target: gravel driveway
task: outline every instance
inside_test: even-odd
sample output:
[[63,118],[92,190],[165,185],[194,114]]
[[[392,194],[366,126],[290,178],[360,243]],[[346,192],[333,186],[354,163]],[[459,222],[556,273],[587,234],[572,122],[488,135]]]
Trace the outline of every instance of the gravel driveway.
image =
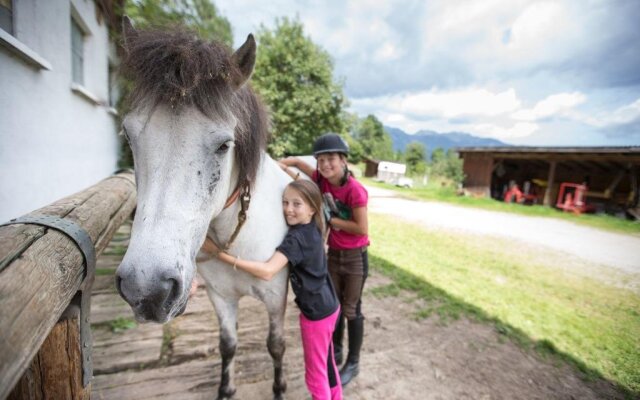
[[413,201],[396,197],[393,191],[368,186],[370,212],[395,216],[422,224],[429,228],[456,230],[470,233],[511,238],[534,245],[542,246],[569,253],[590,262],[618,269],[626,273],[636,274],[640,273],[640,236],[613,233],[551,218],[533,217],[457,206],[436,202]]

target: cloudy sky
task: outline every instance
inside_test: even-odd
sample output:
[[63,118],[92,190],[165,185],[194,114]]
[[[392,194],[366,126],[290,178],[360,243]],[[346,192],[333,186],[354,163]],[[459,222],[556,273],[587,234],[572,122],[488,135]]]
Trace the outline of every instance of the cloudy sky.
[[236,47],[262,24],[272,29],[278,16],[298,17],[305,27],[305,33],[333,57],[335,77],[344,81],[351,111],[363,116],[374,114],[386,125],[400,128],[411,134],[423,129],[441,132],[461,131],[480,136],[496,138],[512,144],[554,146],[588,145],[593,146],[640,145],[640,0],[558,0],[551,1],[489,0],[466,1],[428,0],[385,1],[381,0],[277,0],[267,1],[245,0],[213,0],[220,11],[232,23]]

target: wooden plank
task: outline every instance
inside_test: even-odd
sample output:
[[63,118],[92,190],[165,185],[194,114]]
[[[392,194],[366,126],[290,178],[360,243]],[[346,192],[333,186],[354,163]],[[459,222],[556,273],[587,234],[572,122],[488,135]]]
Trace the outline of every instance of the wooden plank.
[[93,384],[93,397],[99,399],[135,400],[164,398],[169,399],[210,399],[215,397],[220,375],[220,360],[212,360],[208,359],[194,361],[164,368],[144,370],[134,374],[127,371],[115,374],[95,376]]
[[176,363],[185,360],[196,358],[206,357],[218,352],[219,337],[218,324],[215,312],[207,312],[195,313],[183,318],[178,318],[171,324],[173,329],[177,332],[177,336],[172,340],[172,345],[171,362]]
[[90,399],[91,385],[83,389],[82,380],[82,365],[78,362],[81,358],[80,349],[79,318],[72,318],[57,323],[52,330],[42,345],[34,361],[26,372],[24,377],[9,396],[10,399]]
[[[29,225],[13,225],[0,228],[0,265],[5,266],[0,272],[0,324],[3,328],[0,334],[0,398],[6,397],[28,366],[67,306],[78,290],[84,277],[83,256],[74,243],[64,234],[54,229]],[[103,181],[83,191],[33,212],[38,215],[47,214],[67,218],[75,222],[85,229],[94,243],[97,255],[106,247],[114,231],[131,213],[135,205],[135,189],[132,183],[120,177],[115,177]],[[57,367],[41,364],[40,368],[46,370]],[[47,358],[39,357],[42,364]]]
[[133,319],[134,317],[130,306],[116,293],[112,292],[107,294],[101,293],[92,296],[91,324],[102,324],[116,319],[119,317],[123,317]]
[[25,251],[20,258],[13,263],[0,274],[0,304],[2,308],[0,315],[0,324],[3,328],[0,344],[0,352],[2,359],[0,366],[0,391],[7,387],[11,389],[38,350],[66,307],[77,291],[82,281],[84,273],[82,266],[83,257],[79,250],[61,233],[50,230],[44,237],[38,240]]
[[163,341],[163,326],[156,324],[141,324],[133,328],[114,333],[108,326],[96,327],[92,328],[94,343],[93,351],[94,359],[94,374],[98,375],[156,364],[160,361]]

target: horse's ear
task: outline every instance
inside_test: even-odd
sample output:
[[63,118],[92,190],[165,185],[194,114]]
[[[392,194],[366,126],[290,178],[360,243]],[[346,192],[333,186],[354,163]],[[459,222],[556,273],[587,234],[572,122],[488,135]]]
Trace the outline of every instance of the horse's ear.
[[123,47],[127,52],[130,40],[137,35],[137,31],[133,26],[131,21],[129,17],[125,15],[122,20]]
[[236,88],[240,88],[251,76],[255,64],[256,56],[256,43],[252,34],[249,34],[244,44],[238,49],[234,53],[231,60],[238,68],[240,72],[238,76],[233,76],[233,84]]

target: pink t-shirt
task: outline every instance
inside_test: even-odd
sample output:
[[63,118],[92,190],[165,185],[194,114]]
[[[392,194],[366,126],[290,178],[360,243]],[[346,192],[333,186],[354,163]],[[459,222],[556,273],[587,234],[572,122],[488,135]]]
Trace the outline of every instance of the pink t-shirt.
[[[334,186],[330,184],[328,180],[320,176],[320,181],[319,186],[322,193],[331,193],[340,212],[339,218],[353,220],[352,208],[366,207],[368,202],[368,193],[362,184],[350,176],[345,184],[341,186]],[[328,244],[330,248],[342,250],[357,248],[369,245],[369,239],[367,235],[357,235],[341,230],[330,229]],[[318,182],[318,171],[316,170],[311,177],[314,182]]]

